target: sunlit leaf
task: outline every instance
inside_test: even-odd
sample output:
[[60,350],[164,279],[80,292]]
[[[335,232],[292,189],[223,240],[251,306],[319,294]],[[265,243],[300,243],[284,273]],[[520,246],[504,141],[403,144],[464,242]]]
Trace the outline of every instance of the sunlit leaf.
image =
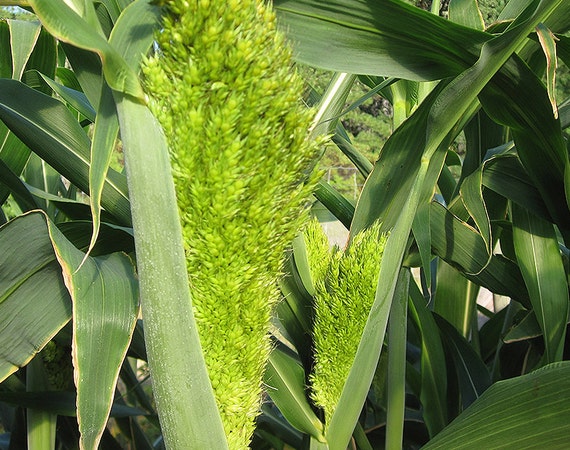
[[543,446],[547,443],[552,448],[565,448],[570,430],[570,404],[567,400],[570,393],[570,362],[552,364],[527,375],[496,383],[492,386],[451,424],[423,448],[428,449],[447,449],[502,448],[535,448]]

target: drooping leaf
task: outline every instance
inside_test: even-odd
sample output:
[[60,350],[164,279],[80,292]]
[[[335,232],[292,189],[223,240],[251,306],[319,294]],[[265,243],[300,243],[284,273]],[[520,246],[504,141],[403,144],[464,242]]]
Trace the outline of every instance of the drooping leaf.
[[[61,85],[43,74],[40,74],[45,83],[55,92],[79,112],[92,122],[94,122],[96,113],[83,92],[71,88],[65,85]],[[67,73],[65,72],[58,71],[58,77],[63,73]]]
[[[59,172],[85,192],[88,192],[88,172],[90,164],[89,152],[90,142],[88,137],[67,107],[57,100],[40,93],[16,81],[3,79],[0,82],[0,119],[9,126],[12,131],[37,154]],[[123,224],[129,225],[131,221],[125,176],[109,170],[103,191],[102,206]]]
[[63,270],[64,279],[73,301],[73,340],[72,349],[74,372],[77,388],[77,411],[82,449],[97,449],[111,409],[120,369],[126,354],[139,312],[138,301],[138,285],[132,262],[126,255],[117,253],[96,258],[86,257],[84,253],[77,249],[54,227],[50,227],[51,237],[56,245],[58,258]]
[[12,373],[29,362],[35,355],[71,318],[71,301],[64,284],[59,265],[49,236],[45,218],[39,213],[30,213],[13,220],[0,228],[0,345],[4,349],[0,363],[0,380],[3,380]]
[[[466,66],[473,64],[480,45],[491,36],[455,24],[427,12],[395,0],[376,2],[357,0],[337,0],[326,2],[326,6],[310,0],[279,0],[274,2],[278,16],[295,47],[298,60],[322,68],[336,71],[363,74],[389,76],[413,80],[432,80],[459,74]],[[472,57],[465,58],[466,51],[471,53]],[[429,34],[423,32],[427,29],[431,30]]]
[[[89,14],[84,18],[75,10],[64,2],[56,2],[44,0],[31,0],[30,4],[46,28],[55,36],[61,40],[72,44],[80,48],[92,51],[98,54],[104,62],[103,67],[106,80],[111,88],[128,94],[140,99],[144,100],[144,94],[137,76],[123,59],[95,27],[89,25],[98,24],[97,19],[90,19]],[[94,8],[91,2],[85,3],[87,12]]]
[[432,246],[434,253],[453,266],[460,269],[466,277],[496,293],[509,296],[524,304],[529,306],[528,295],[519,268],[511,261],[499,255],[493,255],[490,261],[489,260],[486,246],[482,238],[473,228],[453,215],[440,204],[436,202],[431,202],[432,209],[430,217],[432,230]]

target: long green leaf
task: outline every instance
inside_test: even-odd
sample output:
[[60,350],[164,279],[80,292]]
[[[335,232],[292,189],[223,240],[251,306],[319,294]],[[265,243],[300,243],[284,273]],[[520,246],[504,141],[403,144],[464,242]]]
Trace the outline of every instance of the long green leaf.
[[516,257],[529,293],[532,305],[544,336],[546,350],[547,362],[554,362],[562,359],[566,330],[566,324],[569,312],[569,300],[566,274],[561,257],[554,227],[549,223],[517,205],[512,205],[513,234]]
[[[133,219],[142,308],[145,326],[145,337],[155,396],[165,442],[168,447],[182,450],[192,448],[227,448],[227,442],[206,368],[193,313],[179,216],[166,141],[158,123],[147,107],[127,96],[114,92],[125,154],[130,197],[133,205]],[[122,52],[130,66],[135,68],[152,43],[152,24],[147,21],[149,11],[156,18],[157,11],[147,0],[138,0],[125,9],[111,36],[113,45]],[[141,5],[146,9],[143,29],[133,36],[129,24],[138,19]],[[179,345],[185,341],[185,348]]]
[[223,449],[228,447],[204,361],[192,308],[179,218],[166,143],[156,120],[145,106],[115,93],[125,151],[130,196],[133,207],[133,219],[143,315],[145,323],[145,337],[158,410],[166,444],[174,449],[207,448]]
[[[481,44],[492,36],[462,27],[427,12],[395,0],[384,0],[380,2],[357,0],[333,0],[326,2],[326,7],[318,2],[309,0],[276,0],[274,4],[285,32],[289,34],[294,45],[296,56],[300,61],[326,69],[343,72],[388,76],[413,80],[432,80],[459,74],[465,67],[472,64]],[[468,59],[464,59],[467,50]]]
[[[55,450],[56,440],[56,435],[57,415],[32,408],[28,408],[26,412],[27,426],[27,440],[28,448],[51,450]],[[44,390],[49,389],[49,382],[42,358],[34,358],[27,367],[26,372],[26,391]]]
[[501,448],[533,449],[546,445],[551,448],[566,448],[570,431],[570,404],[567,400],[570,395],[570,362],[562,362],[549,365],[530,374],[497,383],[492,386],[448,427],[444,430],[423,448],[427,450],[436,449],[468,449]]
[[101,201],[106,175],[110,164],[114,149],[119,128],[119,123],[117,118],[115,105],[111,89],[105,84],[102,90],[102,95],[96,117],[91,144],[91,164],[89,168],[89,197],[93,223],[93,229],[91,242],[89,246],[88,254],[94,246],[98,237],[101,219]]
[[448,422],[446,399],[447,389],[447,374],[444,351],[438,329],[432,314],[428,309],[424,299],[415,282],[411,279],[410,292],[410,314],[421,336],[421,389],[420,398],[423,408],[423,416],[430,435],[434,436],[446,426]]
[[398,278],[398,284],[391,307],[388,332],[390,350],[388,356],[387,397],[386,448],[391,449],[401,448],[403,441],[406,387],[406,356],[407,334],[407,312],[411,271],[407,268],[402,268]]
[[97,449],[110,412],[119,372],[133,333],[138,313],[138,286],[131,260],[125,254],[114,254],[93,258],[85,258],[84,253],[78,250],[53,226],[49,226],[51,237],[56,246],[57,255],[63,270],[65,282],[73,301],[73,338],[72,351],[77,392],[77,411],[80,434],[80,448],[85,449]]

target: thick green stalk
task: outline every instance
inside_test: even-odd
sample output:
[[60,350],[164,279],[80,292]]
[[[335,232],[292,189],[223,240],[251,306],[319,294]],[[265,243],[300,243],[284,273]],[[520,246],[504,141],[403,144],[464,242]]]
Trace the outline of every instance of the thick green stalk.
[[[56,426],[57,416],[52,413],[36,409],[28,408],[26,417],[27,421],[27,441],[29,449],[40,450],[51,450],[55,449],[56,435]],[[26,389],[31,392],[40,391],[46,391],[50,389],[41,356],[37,356],[28,364],[26,374]]]

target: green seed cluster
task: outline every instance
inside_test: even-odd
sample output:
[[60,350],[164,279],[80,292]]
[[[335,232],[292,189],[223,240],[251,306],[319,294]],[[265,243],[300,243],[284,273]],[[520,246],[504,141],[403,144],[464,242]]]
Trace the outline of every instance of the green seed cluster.
[[291,69],[291,51],[276,27],[275,15],[264,2],[255,0],[161,0],[164,11],[156,55],[145,62],[144,72],[150,107],[159,120],[168,139],[186,250],[188,271],[196,316],[206,361],[231,449],[247,448],[260,407],[263,371],[270,351],[268,333],[273,305],[279,298],[276,282],[281,271],[284,252],[307,219],[307,209],[316,180],[312,170],[320,151],[318,143],[308,141],[307,137],[313,114],[299,103],[303,80]]
[[[380,264],[387,236],[380,233],[380,228],[377,224],[355,236],[351,244],[344,252],[335,247],[329,258],[326,272],[323,277],[322,269],[315,270],[315,314],[314,329],[315,364],[310,379],[312,386],[312,397],[315,403],[324,410],[325,424],[329,423],[337,405],[354,359],[375,295]],[[322,244],[317,242],[315,246],[308,238],[308,253],[322,254]],[[314,260],[310,255],[309,260]]]
[[[323,231],[322,227],[317,219],[313,218],[306,227],[303,233],[307,249],[307,255],[310,273],[313,281],[313,285],[316,286],[324,282],[332,256],[329,240]],[[334,247],[333,252],[339,251],[337,247]]]

